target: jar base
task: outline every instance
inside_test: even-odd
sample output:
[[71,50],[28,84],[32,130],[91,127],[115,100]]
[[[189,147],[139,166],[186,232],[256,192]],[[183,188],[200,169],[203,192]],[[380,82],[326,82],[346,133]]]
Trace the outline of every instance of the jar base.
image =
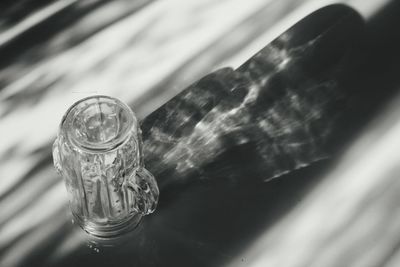
[[101,225],[90,222],[83,220],[74,214],[72,213],[74,219],[81,228],[87,233],[92,236],[99,238],[112,238],[117,237],[135,229],[141,221],[142,215],[138,214],[135,214],[127,219],[116,224],[111,225],[109,224],[105,225]]

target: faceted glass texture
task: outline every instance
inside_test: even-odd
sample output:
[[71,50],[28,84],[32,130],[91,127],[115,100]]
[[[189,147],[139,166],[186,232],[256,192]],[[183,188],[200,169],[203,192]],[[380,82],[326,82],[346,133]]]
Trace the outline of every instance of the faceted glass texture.
[[80,100],[67,111],[62,120],[58,134],[53,146],[53,158],[55,167],[65,182],[69,197],[71,210],[77,222],[84,230],[93,235],[101,237],[115,236],[134,228],[143,216],[153,212],[157,205],[159,193],[156,181],[152,174],[144,168],[143,160],[141,134],[136,117],[129,107],[117,99],[105,96],[94,96]]

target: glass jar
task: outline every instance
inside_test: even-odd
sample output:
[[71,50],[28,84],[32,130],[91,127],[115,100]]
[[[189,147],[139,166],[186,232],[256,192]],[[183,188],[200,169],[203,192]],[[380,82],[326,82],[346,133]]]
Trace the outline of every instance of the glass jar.
[[95,236],[104,237],[116,236],[134,228],[139,222],[142,216],[151,213],[155,210],[158,200],[159,192],[156,181],[152,174],[144,168],[141,136],[141,132],[135,115],[127,105],[116,99],[106,96],[91,96],[77,102],[70,107],[62,119],[58,134],[53,146],[53,153],[54,165],[65,182],[69,197],[71,211],[77,223],[87,232]]

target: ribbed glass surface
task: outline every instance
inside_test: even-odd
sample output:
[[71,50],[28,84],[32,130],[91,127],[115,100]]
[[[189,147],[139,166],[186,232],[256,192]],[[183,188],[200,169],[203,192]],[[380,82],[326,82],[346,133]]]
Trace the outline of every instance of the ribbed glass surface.
[[63,118],[58,136],[53,146],[53,155],[55,167],[64,179],[69,196],[71,209],[78,223],[89,233],[99,236],[109,236],[116,235],[137,223],[142,215],[148,214],[154,211],[156,207],[159,193],[155,179],[143,166],[140,131],[136,118],[130,108],[118,100],[103,96],[96,96],[81,100],[73,105],[67,112]]

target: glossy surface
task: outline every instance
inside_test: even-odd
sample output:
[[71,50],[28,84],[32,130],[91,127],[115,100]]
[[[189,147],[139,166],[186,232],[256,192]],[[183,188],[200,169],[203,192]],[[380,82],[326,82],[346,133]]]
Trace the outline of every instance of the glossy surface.
[[[253,123],[253,128],[237,127],[237,137],[233,126],[241,125],[246,120],[218,121],[221,126],[209,122],[205,125],[216,127],[209,146],[206,140],[193,141],[186,152],[178,141],[194,133],[198,121],[222,102],[218,96],[232,100],[231,90],[211,90],[203,108],[196,106],[197,101],[182,101],[181,112],[176,111],[176,124],[185,126],[174,134],[163,124],[157,126],[146,118],[142,124],[171,135],[159,135],[166,148],[180,147],[180,153],[170,153],[171,158],[179,159],[180,154],[194,166],[183,164],[179,174],[175,165],[161,159],[165,153],[148,146],[149,155],[146,164],[159,174],[161,198],[156,212],[142,220],[136,231],[122,240],[90,240],[70,221],[64,185],[60,183],[51,165],[51,141],[64,110],[83,95],[110,94],[129,102],[142,121],[156,107],[167,102],[187,85],[219,67],[235,67],[218,71],[193,87],[190,95],[200,101],[204,88],[234,88],[224,82],[231,74],[242,79],[244,67],[232,72],[259,50],[317,7],[300,8],[305,1],[157,1],[136,10],[133,7],[138,1],[57,1],[58,14],[53,6],[40,15],[47,16],[44,21],[28,20],[18,24],[22,17],[14,17],[14,20],[3,25],[27,26],[28,21],[36,24],[0,49],[4,57],[0,84],[7,86],[2,91],[0,134],[6,142],[0,142],[0,266],[398,266],[400,251],[398,245],[400,229],[398,162],[399,141],[399,1],[388,2],[381,0],[352,1],[367,21],[365,38],[360,37],[350,18],[356,18],[339,8],[335,14],[348,24],[328,32],[319,46],[312,46],[306,42],[327,24],[336,20],[326,14],[292,32],[291,47],[315,47],[311,50],[293,50],[291,71],[283,71],[264,63],[260,57],[260,70],[273,68],[275,85],[270,95],[265,90],[259,104],[248,102],[256,111],[252,118],[264,118],[261,111],[287,105],[283,92],[299,93],[295,90],[281,90],[289,84],[291,88],[309,88],[300,82],[308,77],[308,84],[320,84],[328,79],[335,96],[325,106],[340,106],[331,111],[324,110],[325,119],[334,117],[331,126],[327,120],[317,127],[318,132],[309,132],[313,138],[318,137],[322,145],[314,153],[293,156],[279,151],[260,151],[254,136],[263,137],[260,144],[268,144],[266,132]],[[283,159],[326,159],[292,170],[299,166],[295,160],[281,166],[280,155]],[[265,158],[259,155],[269,155],[279,163],[275,176],[273,170],[266,170]],[[277,108],[279,118],[301,116],[313,109],[298,110],[294,114]],[[190,119],[194,122],[185,124],[180,118],[190,118],[190,110],[205,110]],[[272,139],[280,141],[278,148],[290,144],[290,135]],[[282,48],[285,38],[268,51],[290,52]],[[304,127],[289,124],[295,133],[305,132]],[[222,139],[227,149],[213,149],[212,143],[219,145]],[[238,107],[244,98],[239,93],[233,107]],[[313,147],[310,136],[304,136],[306,147]],[[307,103],[307,94],[300,90],[301,103]],[[330,91],[322,86],[324,100]],[[230,108],[222,105],[221,116]],[[311,107],[318,107],[318,101],[310,101]],[[51,1],[41,1],[36,3],[44,6]],[[240,146],[244,136],[252,136]],[[251,77],[264,76],[264,70]],[[367,6],[376,6],[364,14]],[[349,14],[346,21],[340,14]],[[322,6],[324,1],[312,1]],[[3,15],[10,9],[0,9]],[[174,125],[172,118],[167,125]],[[327,129],[326,136],[320,130]]]
[[158,201],[159,193],[156,181],[151,173],[144,169],[142,148],[141,133],[136,118],[131,109],[119,100],[104,96],[95,96],[78,101],[68,110],[62,119],[59,132],[53,146],[53,158],[55,167],[64,180],[69,196],[70,207],[76,222],[86,231],[92,235],[102,237],[107,237],[120,235],[136,227],[142,216],[154,212]]

